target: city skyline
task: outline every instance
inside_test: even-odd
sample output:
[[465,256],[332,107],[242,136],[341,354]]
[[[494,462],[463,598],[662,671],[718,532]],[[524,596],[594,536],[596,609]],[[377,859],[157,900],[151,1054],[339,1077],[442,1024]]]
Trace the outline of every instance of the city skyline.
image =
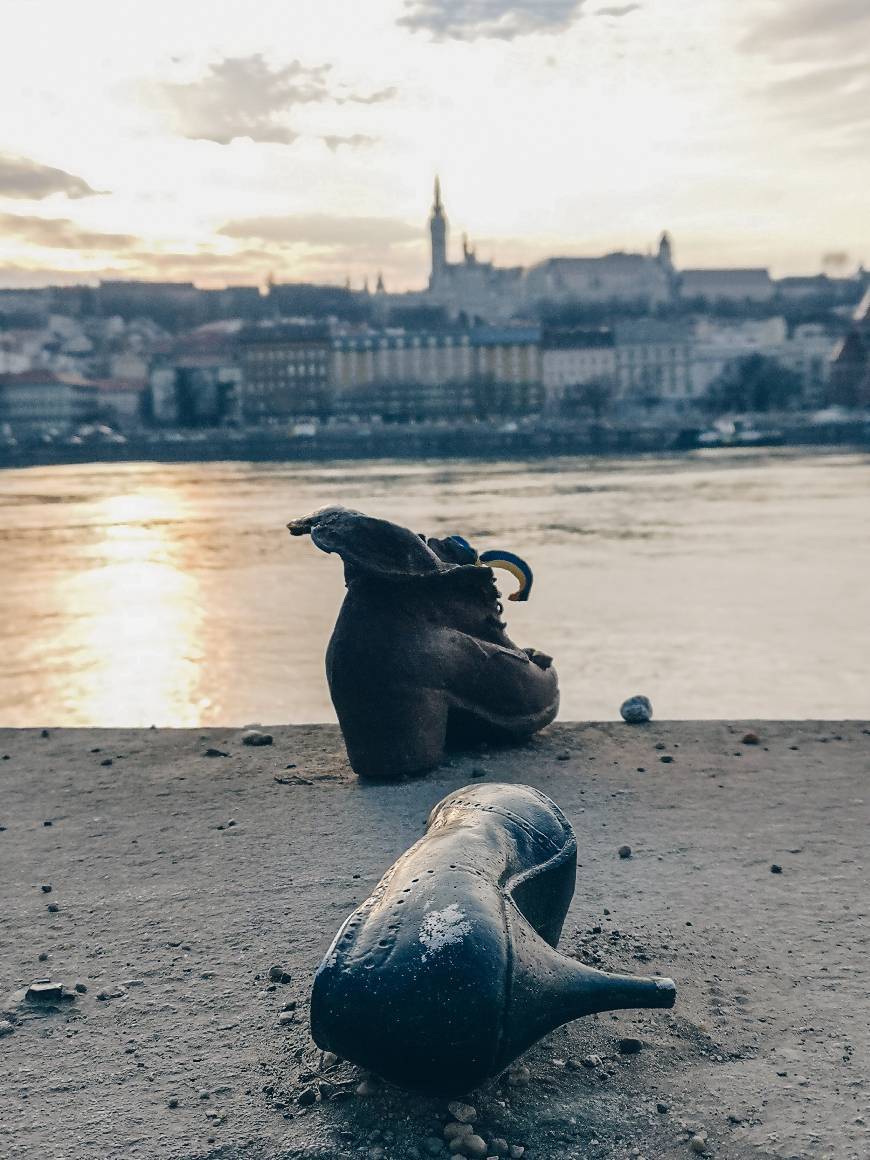
[[349,0],[289,6],[263,0],[255,8],[228,3],[111,5],[102,0],[73,0],[64,6],[8,0],[0,85],[5,108],[17,110],[0,133],[0,287],[128,277],[222,283],[262,283],[269,277],[339,283],[383,271],[389,290],[423,289],[428,273],[427,214],[436,170],[449,192],[453,244],[467,230],[483,259],[524,267],[555,255],[596,255],[615,250],[645,251],[664,228],[674,236],[680,266],[769,265],[775,275],[815,273],[829,254],[831,272],[849,273],[870,257],[870,220],[863,199],[869,176],[870,12],[862,0],[771,0],[753,6],[706,0],[688,10],[676,0],[615,4],[592,0],[387,0],[365,15]]

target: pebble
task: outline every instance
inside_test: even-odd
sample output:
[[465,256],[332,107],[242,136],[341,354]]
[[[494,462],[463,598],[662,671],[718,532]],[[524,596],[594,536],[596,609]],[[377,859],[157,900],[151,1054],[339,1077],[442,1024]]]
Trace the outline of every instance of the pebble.
[[620,708],[620,713],[623,719],[628,723],[636,724],[649,722],[654,714],[650,699],[643,695],[636,695],[623,702]]
[[59,904],[55,903],[48,903],[47,910],[52,913],[56,913],[60,910]]
[[659,760],[662,763],[668,764],[673,763],[674,759],[672,755],[662,755]]
[[472,1106],[459,1101],[454,1101],[448,1104],[448,1112],[461,1124],[473,1124],[477,1118],[477,1110]]
[[635,1054],[641,1051],[643,1044],[638,1038],[626,1037],[619,1040],[618,1047],[621,1054]]
[[480,766],[472,767],[470,774],[471,778],[484,778],[486,775],[486,770]]
[[521,1145],[511,1145],[509,1153],[511,1160],[521,1160],[525,1152],[525,1147]]
[[568,750],[563,750],[556,754],[556,759],[559,761],[565,761],[570,760],[571,756],[571,752]]
[[782,874],[783,871],[781,865],[773,863],[775,864],[771,864],[770,869],[771,873],[776,874]]
[[691,1137],[689,1141],[689,1146],[692,1151],[699,1154],[704,1153],[707,1148],[707,1136],[705,1132],[701,1132]]
[[631,846],[627,845],[623,845],[619,847],[618,852],[620,859],[629,859],[632,855],[632,850]]
[[460,1139],[472,1133],[473,1129],[472,1123],[464,1123],[456,1121],[451,1121],[446,1123],[443,1129],[443,1135],[448,1144],[455,1139]]
[[593,1069],[601,1066],[602,1060],[600,1056],[596,1055],[588,1055],[581,1060],[582,1066],[588,1069]]
[[211,1094],[209,1090],[205,1089],[201,1089],[198,1093],[198,1098],[201,1100],[206,1100],[210,1099]]
[[108,767],[113,765],[113,758],[108,758],[101,760],[100,765],[104,767]]
[[386,1154],[385,1149],[380,1145],[375,1145],[368,1150],[367,1155],[368,1160],[385,1160]]
[[482,1158],[486,1156],[487,1152],[487,1146],[485,1140],[477,1134],[471,1134],[466,1136],[462,1140],[462,1150],[467,1157],[475,1157]]
[[328,1069],[334,1066],[338,1063],[338,1056],[334,1053],[330,1051],[325,1051],[322,1056],[321,1065],[322,1070]]
[[217,757],[226,757],[230,755],[226,752],[216,748],[210,747],[205,750],[204,756],[212,758]]
[[531,1075],[529,1068],[525,1065],[517,1065],[510,1068],[508,1072],[507,1081],[510,1086],[516,1087],[525,1086],[530,1083]]
[[40,887],[42,892],[48,894],[52,892],[52,884],[44,884]]
[[312,1088],[305,1088],[298,1096],[296,1101],[299,1106],[304,1107],[310,1106],[316,1102],[317,1096],[316,1091]]
[[177,1097],[170,1097],[167,1102],[167,1106],[172,1109],[176,1108],[180,1105]]
[[242,743],[248,746],[269,746],[273,744],[273,737],[272,735],[257,729],[244,730],[241,737]]
[[509,1150],[509,1146],[507,1142],[504,1138],[496,1137],[490,1141],[490,1147],[493,1153],[500,1156],[506,1156]]
[[756,745],[760,744],[760,739],[757,733],[750,731],[743,736],[741,740],[742,744],[747,745]]
[[422,1139],[422,1147],[425,1153],[430,1156],[439,1156],[443,1154],[443,1145],[441,1140],[436,1137],[430,1137]]
[[50,737],[50,733],[48,729],[43,728],[40,735],[42,739],[46,739]]
[[292,974],[281,967],[276,965],[271,967],[269,971],[269,977],[273,982],[285,984],[292,981]]
[[355,1090],[357,1095],[365,1097],[375,1094],[378,1090],[378,1085],[370,1079],[365,1079],[357,1085]]
[[292,1012],[281,1012],[278,1017],[278,1022],[279,1026],[287,1026],[295,1023],[295,1014]]
[[669,1104],[662,1102],[657,1102],[656,1109],[659,1114],[667,1114],[669,1111]]
[[49,956],[47,952],[42,952],[38,955],[38,959],[40,962],[44,962],[48,960]]
[[14,1025],[8,1020],[0,1020],[0,1037],[4,1037],[14,1032]]

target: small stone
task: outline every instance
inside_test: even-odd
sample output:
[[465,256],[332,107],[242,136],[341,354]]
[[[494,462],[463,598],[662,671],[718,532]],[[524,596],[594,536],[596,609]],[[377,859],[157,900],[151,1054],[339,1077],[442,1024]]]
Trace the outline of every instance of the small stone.
[[448,1112],[461,1124],[473,1124],[477,1117],[477,1110],[472,1106],[459,1101],[454,1101],[448,1104]]
[[657,1102],[656,1109],[659,1114],[667,1114],[669,1111],[669,1104],[662,1102]]
[[472,768],[470,774],[471,778],[476,779],[484,778],[486,775],[486,770],[482,767],[476,766]]
[[672,755],[662,755],[659,759],[661,763],[668,764],[673,763],[674,759]]
[[770,872],[774,874],[783,874],[782,866],[775,863],[770,865]]
[[482,1158],[486,1156],[487,1152],[487,1146],[485,1140],[477,1134],[469,1134],[462,1139],[462,1150],[467,1157],[475,1157]]
[[209,1090],[205,1089],[201,1089],[198,1093],[198,1098],[201,1100],[206,1100],[210,1099],[211,1094]]
[[241,736],[242,743],[248,746],[269,746],[273,744],[273,737],[272,735],[257,729],[250,729],[244,731]]
[[632,854],[632,850],[631,846],[627,845],[621,845],[618,850],[618,855],[620,859],[627,859],[631,858]]
[[421,1143],[424,1152],[430,1156],[441,1156],[443,1153],[443,1144],[441,1140],[436,1137],[431,1136],[423,1139]]
[[291,1012],[281,1012],[278,1017],[277,1023],[281,1026],[288,1026],[295,1023],[295,1013]]
[[38,956],[38,961],[43,962],[48,960],[49,956],[47,952],[41,952]]
[[627,723],[636,724],[649,722],[654,714],[650,699],[643,695],[636,695],[623,702],[620,708],[620,714]]
[[556,760],[561,761],[566,761],[571,759],[571,752],[568,750],[563,750],[556,754]]
[[41,891],[46,894],[52,893],[52,885],[48,884],[43,884],[41,887]]
[[584,1068],[593,1069],[601,1066],[602,1062],[601,1057],[595,1054],[584,1057],[581,1061],[581,1063]]
[[455,1139],[460,1139],[472,1133],[473,1129],[472,1123],[464,1123],[456,1121],[450,1121],[444,1125],[443,1132],[443,1136],[448,1143]]
[[60,908],[59,904],[55,903],[48,903],[47,910],[52,913],[58,913]]
[[321,1068],[327,1070],[336,1065],[339,1057],[334,1053],[330,1051],[327,1051],[323,1053],[321,1061]]
[[655,750],[664,750],[666,747],[666,743],[660,741],[655,744]]
[[317,1096],[315,1089],[311,1088],[305,1088],[299,1095],[296,1101],[299,1106],[304,1107],[310,1106],[316,1102]]
[[176,1109],[179,1105],[179,1101],[177,1097],[170,1097],[167,1102],[167,1106],[172,1109]]
[[[297,1007],[297,1002],[294,1000],[290,1000],[282,1004],[281,1010],[285,1012],[294,1012]],[[333,1054],[331,1053],[325,1053],[328,1054]]]
[[759,735],[753,731],[749,731],[741,738],[741,743],[745,745],[760,745],[760,740]]
[[271,967],[269,971],[269,977],[273,982],[285,984],[292,981],[292,974],[281,967],[276,965]]
[[692,1151],[698,1154],[704,1153],[707,1148],[707,1136],[705,1132],[701,1132],[692,1136],[689,1141],[689,1146]]
[[364,1097],[374,1095],[378,1090],[378,1084],[369,1078],[366,1078],[355,1089],[357,1095]]
[[100,765],[104,767],[108,767],[113,765],[113,758],[106,758],[100,761]]
[[636,1054],[640,1052],[643,1046],[642,1042],[638,1039],[630,1037],[619,1039],[618,1048],[621,1054]]
[[385,1160],[386,1154],[384,1147],[380,1145],[375,1145],[368,1150],[367,1155],[368,1160]]
[[525,1152],[525,1147],[521,1145],[512,1145],[510,1148],[509,1155],[512,1160],[521,1160]]
[[494,1137],[490,1142],[491,1151],[498,1156],[506,1156],[509,1151],[509,1146],[507,1142],[504,1138]]
[[209,747],[204,751],[204,756],[211,758],[220,757],[226,757],[230,755],[226,752],[213,747]]
[[0,1037],[3,1037],[13,1033],[14,1029],[14,1026],[11,1021],[3,1019],[5,1020],[0,1020]]
[[510,1086],[515,1087],[527,1086],[530,1083],[531,1075],[529,1068],[525,1065],[515,1065],[508,1070],[507,1081]]
[[44,820],[43,822],[43,826],[46,827],[51,827],[53,824],[52,820],[48,819],[50,820]]

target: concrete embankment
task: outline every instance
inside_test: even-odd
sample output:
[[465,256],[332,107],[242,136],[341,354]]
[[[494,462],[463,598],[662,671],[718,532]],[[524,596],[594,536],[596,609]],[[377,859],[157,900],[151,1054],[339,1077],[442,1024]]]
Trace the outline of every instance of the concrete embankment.
[[[307,1006],[312,974],[339,924],[399,853],[421,834],[428,811],[444,794],[475,779],[529,782],[557,800],[577,830],[579,878],[560,949],[608,969],[673,975],[679,991],[675,1010],[614,1014],[581,1020],[550,1035],[523,1059],[529,1071],[470,1094],[476,1130],[492,1155],[503,1141],[530,1159],[688,1156],[864,1159],[870,1152],[868,1097],[868,850],[870,730],[860,722],[654,722],[647,726],[559,723],[521,749],[462,755],[426,779],[399,785],[362,784],[349,772],[337,730],[326,726],[273,728],[274,745],[248,749],[234,729],[0,731],[0,1153],[11,1160],[86,1160],[111,1157],[366,1157],[389,1160],[448,1154],[442,1135],[446,1101],[411,1096],[321,1056],[307,1034]],[[87,988],[54,1009],[35,1015],[12,996],[39,977]],[[640,1051],[620,1052],[622,1038],[640,1041]]]

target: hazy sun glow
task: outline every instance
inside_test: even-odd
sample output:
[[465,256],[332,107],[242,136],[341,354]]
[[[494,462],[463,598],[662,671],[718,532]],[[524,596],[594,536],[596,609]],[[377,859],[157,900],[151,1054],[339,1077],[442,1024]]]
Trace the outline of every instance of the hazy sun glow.
[[0,54],[0,98],[7,113],[0,138],[0,286],[104,276],[195,280],[202,284],[263,281],[271,270],[279,279],[356,280],[383,268],[390,289],[422,287],[426,271],[424,227],[434,171],[440,171],[455,239],[463,229],[479,240],[481,256],[523,264],[556,253],[597,253],[616,248],[646,249],[664,227],[673,232],[681,265],[770,264],[776,274],[817,271],[823,254],[842,253],[843,273],[870,257],[870,222],[865,197],[870,171],[870,9],[864,0],[696,0],[648,0],[612,6],[604,0],[467,0],[298,1],[152,0],[148,5],[97,0],[6,0]]

